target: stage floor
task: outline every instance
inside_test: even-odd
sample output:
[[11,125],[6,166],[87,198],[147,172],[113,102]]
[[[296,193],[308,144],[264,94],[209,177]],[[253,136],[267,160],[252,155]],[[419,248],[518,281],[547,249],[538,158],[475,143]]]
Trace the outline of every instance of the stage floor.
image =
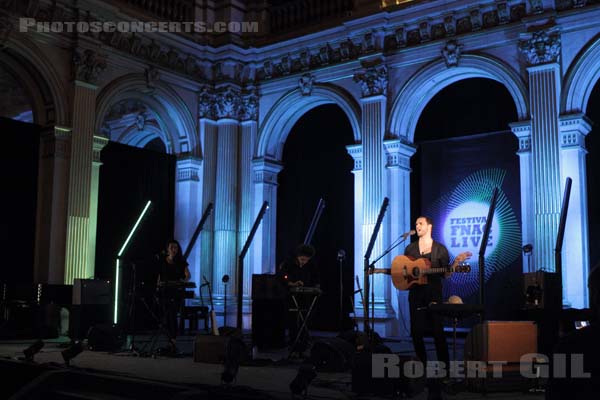
[[[179,356],[175,357],[158,356],[153,357],[137,357],[127,352],[111,353],[86,350],[71,361],[70,369],[81,372],[107,374],[125,377],[179,385],[197,389],[211,387],[215,389],[221,387],[220,377],[224,366],[217,364],[195,363],[192,358],[194,336],[179,336],[178,340]],[[235,383],[231,388],[212,393],[210,398],[265,398],[290,399],[289,385],[296,375],[302,360],[297,359],[287,360],[286,349],[267,353],[254,353],[254,359],[240,367]],[[351,372],[331,373],[318,372],[317,376],[312,382],[308,391],[309,398],[318,399],[377,399],[381,397],[356,395],[351,390]],[[35,363],[62,367],[64,363],[60,352],[70,343],[68,338],[45,340],[45,347],[35,356]],[[33,343],[33,340],[0,341],[0,358],[7,360],[23,359],[23,350]],[[526,393],[520,392],[494,392],[486,394],[485,398],[494,399],[543,399],[543,393]],[[389,338],[384,342],[395,354],[412,355],[412,345],[409,339]],[[476,399],[485,397],[482,393],[462,392],[455,394],[447,394],[447,399]],[[150,337],[146,334],[135,337],[138,348],[149,344]],[[462,358],[463,340],[459,339],[457,346],[457,360]],[[313,338],[335,335],[327,332],[313,332]],[[434,344],[428,340],[427,348],[434,358]],[[419,400],[428,398],[425,390],[413,398]],[[229,393],[229,396],[221,397],[216,393]],[[452,357],[452,343],[449,339],[450,354]],[[159,346],[167,344],[159,342]]]

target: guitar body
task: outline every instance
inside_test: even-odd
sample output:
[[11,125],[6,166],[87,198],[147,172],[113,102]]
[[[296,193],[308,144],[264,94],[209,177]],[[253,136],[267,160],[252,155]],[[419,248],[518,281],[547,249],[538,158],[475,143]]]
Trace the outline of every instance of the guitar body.
[[399,290],[408,290],[413,286],[427,284],[427,273],[425,272],[431,268],[431,264],[429,260],[422,258],[415,259],[411,257],[403,255],[400,255],[395,257],[392,263],[391,270],[392,281],[395,287]]
[[423,285],[428,283],[427,275],[431,273],[444,273],[448,272],[467,273],[471,271],[470,266],[464,261],[472,255],[470,252],[465,252],[458,255],[451,266],[443,268],[431,268],[431,263],[428,259],[422,258],[415,259],[411,257],[403,255],[396,256],[392,262],[391,271],[392,281],[395,287],[399,290],[407,290],[416,285]]

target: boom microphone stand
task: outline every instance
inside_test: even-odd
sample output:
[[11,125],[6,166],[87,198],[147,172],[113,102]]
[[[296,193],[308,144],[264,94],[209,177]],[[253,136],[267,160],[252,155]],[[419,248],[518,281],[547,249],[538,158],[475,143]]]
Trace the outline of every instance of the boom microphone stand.
[[343,324],[343,314],[344,316],[343,309],[343,261],[345,258],[346,254],[344,250],[340,249],[338,252],[337,257],[339,262],[340,296],[339,301],[340,299],[340,332],[343,332],[344,329]]

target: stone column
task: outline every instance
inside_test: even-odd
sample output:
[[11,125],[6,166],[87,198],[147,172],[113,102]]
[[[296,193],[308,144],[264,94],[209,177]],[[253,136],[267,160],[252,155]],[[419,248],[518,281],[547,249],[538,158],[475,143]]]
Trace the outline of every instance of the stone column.
[[[354,261],[354,273],[359,279],[361,290],[364,286],[364,277],[363,273],[364,263],[363,240],[362,231],[363,227],[362,223],[363,219],[363,167],[362,144],[355,144],[346,146],[349,155],[354,159],[354,167],[352,171],[354,178]],[[360,317],[364,317],[364,311],[360,293],[356,293],[354,296],[355,314]],[[357,286],[354,290],[358,290]],[[354,284],[356,285],[355,279]]]
[[43,133],[41,137],[40,150],[38,184],[38,190],[34,270],[34,283],[60,284],[64,283],[67,209],[67,197],[68,189],[71,128],[56,126],[49,131]]
[[[399,139],[384,141],[384,147],[386,155],[386,165],[387,195],[390,199],[389,212],[390,242],[394,243],[406,232],[410,230],[413,224],[411,220],[410,193],[410,160],[417,150],[415,146],[404,143]],[[408,291],[398,291],[390,281],[388,290],[395,316],[392,326],[392,335],[405,337],[410,335],[409,326],[410,328],[408,301]],[[404,249],[411,242],[409,237],[395,249],[383,259],[386,266],[390,266],[394,257],[404,253]]]
[[[386,96],[387,84],[387,68],[383,65],[368,67],[354,76],[354,80],[361,86],[362,95],[361,102],[361,121],[363,168],[363,210],[362,233],[362,249],[356,249],[364,255],[373,231],[384,198],[386,182],[384,178],[385,164],[383,142],[385,131],[387,100]],[[389,276],[378,274],[372,280],[375,293],[375,316],[377,324],[376,328],[380,334],[385,335],[389,334],[391,329],[390,320],[394,315],[390,300]],[[389,210],[387,210],[386,217],[382,225],[373,249],[371,260],[381,254],[389,242]],[[381,260],[377,266],[381,267],[385,266],[385,260]],[[363,267],[360,271],[357,275],[362,276]]]
[[[510,124],[512,132],[518,137],[519,143],[519,148],[517,153],[520,163],[520,185],[521,207],[521,218],[522,244],[533,244],[535,239],[534,228],[534,198],[533,167],[531,145],[531,121],[523,121]],[[535,265],[531,259],[532,255],[524,256],[522,268],[523,273],[535,272]]]
[[[237,255],[241,252],[242,248],[247,240],[251,229],[257,215],[254,213],[253,200],[253,181],[252,166],[253,152],[256,145],[258,130],[257,122],[258,112],[258,96],[252,91],[242,94],[240,151],[238,168],[239,184],[239,191],[238,195],[240,207],[238,217],[238,244]],[[253,272],[253,260],[250,249],[245,258],[244,263],[244,273],[243,290],[244,302],[246,305],[250,304],[252,276]],[[252,243],[251,248],[258,242],[256,236]],[[234,317],[236,315],[232,312],[227,314]],[[233,326],[233,318],[231,323]]]
[[[238,229],[237,225],[238,217],[238,191],[239,111],[240,101],[239,92],[229,86],[218,91],[216,95],[217,133],[216,186],[215,199],[215,222],[214,249],[213,290],[219,302],[226,295],[232,299],[227,301],[233,304],[236,287],[237,243]],[[230,280],[225,294],[221,280],[225,274],[229,275]]]
[[85,276],[89,277],[93,277],[95,273],[96,238],[97,230],[98,195],[99,193],[99,179],[100,167],[102,164],[100,158],[102,149],[108,144],[109,140],[107,137],[99,135],[94,135],[93,142],[93,158],[91,182],[90,210],[89,237],[89,245],[88,260],[86,268]]
[[87,265],[91,257],[95,257],[90,246],[90,226],[92,195],[92,178],[95,116],[97,81],[98,75],[106,66],[105,61],[93,51],[88,49],[75,49],[73,60],[76,75],[74,83],[72,131],[67,216],[67,233],[64,284],[72,284],[75,278],[93,278],[94,271]]
[[[204,87],[199,95],[199,132],[203,155],[202,182],[202,200],[201,207],[203,213],[211,202],[215,206],[216,177],[217,161],[217,129],[214,102],[214,94],[209,88]],[[208,219],[198,239],[200,242],[198,245],[200,249],[200,280],[204,275],[209,282],[213,282],[214,250],[214,231],[215,211],[213,207],[212,215]],[[208,294],[204,289],[203,294],[208,302]]]
[[561,187],[564,191],[564,183],[567,177],[572,178],[572,185],[564,237],[562,257],[563,273],[562,277],[565,303],[574,308],[584,308],[588,306],[588,292],[587,283],[589,267],[589,241],[587,191],[585,136],[591,131],[591,122],[582,114],[571,114],[560,116],[561,150]]
[[[201,179],[202,175],[202,160],[187,153],[178,155],[176,170],[175,197],[175,213],[174,236],[180,243],[183,251],[188,248],[194,232],[201,218],[203,212],[202,205],[202,194],[203,188]],[[195,243],[187,259],[191,275],[191,279],[199,287],[202,282],[201,278],[202,274],[201,269],[199,243]]]
[[255,274],[270,273],[274,273],[276,269],[276,221],[277,199],[277,175],[282,170],[283,166],[277,161],[262,158],[253,160],[253,182],[254,186],[253,219],[257,216],[264,201],[268,201],[269,207],[256,233],[254,244],[251,248],[251,265]]
[[532,262],[536,270],[543,269],[550,271],[555,271],[554,250],[558,227],[561,201],[559,142],[560,63],[558,63],[560,54],[560,36],[557,30],[542,30],[527,34],[520,44],[520,48],[528,63],[530,106],[532,118],[531,123],[531,144],[533,175],[533,191],[534,195],[533,208],[534,245]]

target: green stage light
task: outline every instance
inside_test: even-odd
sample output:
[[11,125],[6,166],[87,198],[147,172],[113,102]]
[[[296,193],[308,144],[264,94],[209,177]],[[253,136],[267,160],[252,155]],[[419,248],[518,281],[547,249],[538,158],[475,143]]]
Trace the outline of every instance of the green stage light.
[[116,263],[115,276],[115,287],[114,310],[113,323],[116,324],[118,323],[118,300],[119,296],[120,276],[120,258],[124,253],[130,241],[134,235],[137,229],[151,205],[150,199],[146,204],[144,208],[130,232],[117,255]]

